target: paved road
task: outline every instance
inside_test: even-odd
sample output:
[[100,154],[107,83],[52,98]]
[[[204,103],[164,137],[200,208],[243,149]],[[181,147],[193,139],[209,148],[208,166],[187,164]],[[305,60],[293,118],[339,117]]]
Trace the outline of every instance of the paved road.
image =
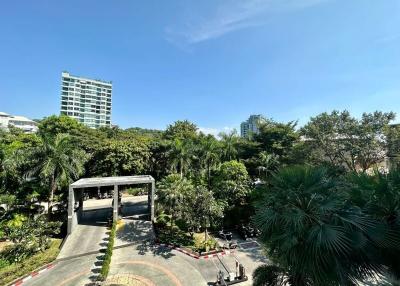
[[107,233],[107,229],[104,223],[100,224],[89,225],[91,224],[84,225],[78,224],[72,233],[67,239],[57,259],[62,259],[78,255],[85,254],[97,251],[100,251],[100,249],[106,247],[107,243],[108,242],[104,240],[108,237]]
[[106,285],[118,284],[125,285],[141,285],[164,286],[184,286],[189,285],[194,286],[199,285],[206,286],[207,282],[196,267],[186,261],[179,252],[176,253],[167,248],[157,247],[153,247],[149,245],[137,243],[139,244],[114,250],[112,260],[109,276]]
[[178,251],[159,246],[153,246],[148,242],[152,236],[152,231],[151,224],[144,221],[136,220],[123,220],[127,224],[117,232],[116,246],[130,243],[134,245],[114,250],[111,267],[109,283],[121,284],[130,283],[124,285],[153,285],[157,286],[172,285],[206,285],[211,282],[215,282],[219,270],[222,270],[227,277],[229,272],[236,273],[236,260],[240,263],[244,265],[249,281],[239,284],[245,286],[252,285],[252,272],[260,265],[267,262],[259,245],[251,240],[246,242],[242,240],[235,234],[234,237],[239,243],[239,247],[234,253],[223,256],[197,260]]
[[[98,275],[102,264],[103,254],[99,251],[106,248],[108,239],[107,229],[105,225],[103,212],[100,210],[98,211],[92,211],[90,215],[86,217],[87,219],[77,226],[72,233],[67,239],[55,263],[55,267],[27,281],[24,285],[37,286],[68,286],[91,285]],[[75,257],[79,255],[84,255],[80,257]]]
[[69,260],[63,261],[58,262],[53,268],[27,281],[22,285],[35,286],[68,286],[89,285],[93,282],[91,280],[98,272],[98,268],[94,267],[94,263],[97,261],[97,257],[101,255],[95,254]]

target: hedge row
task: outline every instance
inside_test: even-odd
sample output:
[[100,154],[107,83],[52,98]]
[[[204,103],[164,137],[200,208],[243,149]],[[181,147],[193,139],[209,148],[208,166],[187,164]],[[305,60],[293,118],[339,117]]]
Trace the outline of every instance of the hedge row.
[[105,255],[99,278],[103,281],[105,281],[108,275],[110,266],[111,260],[114,244],[114,240],[116,232],[116,224],[114,221],[113,224],[111,228],[110,237],[109,235],[109,240],[105,254]]

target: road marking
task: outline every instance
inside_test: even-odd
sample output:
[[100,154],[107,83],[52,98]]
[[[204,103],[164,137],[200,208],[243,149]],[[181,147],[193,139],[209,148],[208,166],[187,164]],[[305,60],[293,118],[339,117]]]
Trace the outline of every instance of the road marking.
[[65,280],[60,284],[58,285],[60,286],[64,285],[72,280],[73,280],[79,277],[80,276],[90,273],[90,269],[86,269],[88,270],[85,270],[73,276],[72,276]]
[[178,278],[170,271],[166,268],[162,266],[153,263],[142,261],[138,261],[133,260],[129,261],[123,262],[117,264],[117,265],[128,264],[139,264],[149,266],[159,270],[168,276],[171,280],[176,286],[182,286],[182,285]]

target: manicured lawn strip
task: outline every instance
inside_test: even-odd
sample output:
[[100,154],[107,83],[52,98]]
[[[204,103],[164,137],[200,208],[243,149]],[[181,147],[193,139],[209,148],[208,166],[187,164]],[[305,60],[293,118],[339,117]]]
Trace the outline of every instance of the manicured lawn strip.
[[[170,228],[160,228],[156,230],[158,241],[161,243],[170,244],[186,248],[196,253],[200,253],[205,251],[205,247],[204,240],[205,236],[204,232],[200,233],[194,233],[192,238],[187,232],[181,230],[177,227],[174,227],[172,232]],[[208,245],[211,251],[217,248],[217,243],[215,239],[209,234],[208,239]]]
[[105,281],[108,275],[110,267],[111,260],[114,244],[114,240],[116,232],[116,223],[114,222],[112,226],[106,251],[103,263],[100,274],[100,280]]
[[33,271],[55,260],[60,250],[59,247],[62,241],[61,239],[53,239],[50,246],[47,250],[43,251],[45,252],[40,252],[34,255],[19,263],[13,264],[0,269],[0,285],[5,285],[9,283],[18,278],[28,274]]

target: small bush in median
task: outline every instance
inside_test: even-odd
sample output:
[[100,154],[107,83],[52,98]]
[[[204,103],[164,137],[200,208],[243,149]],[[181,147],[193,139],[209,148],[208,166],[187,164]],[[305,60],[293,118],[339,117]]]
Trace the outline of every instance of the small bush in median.
[[114,245],[114,241],[116,232],[116,224],[117,223],[113,222],[110,233],[109,240],[105,254],[103,264],[100,273],[100,279],[104,281],[107,278],[109,271],[111,260]]

